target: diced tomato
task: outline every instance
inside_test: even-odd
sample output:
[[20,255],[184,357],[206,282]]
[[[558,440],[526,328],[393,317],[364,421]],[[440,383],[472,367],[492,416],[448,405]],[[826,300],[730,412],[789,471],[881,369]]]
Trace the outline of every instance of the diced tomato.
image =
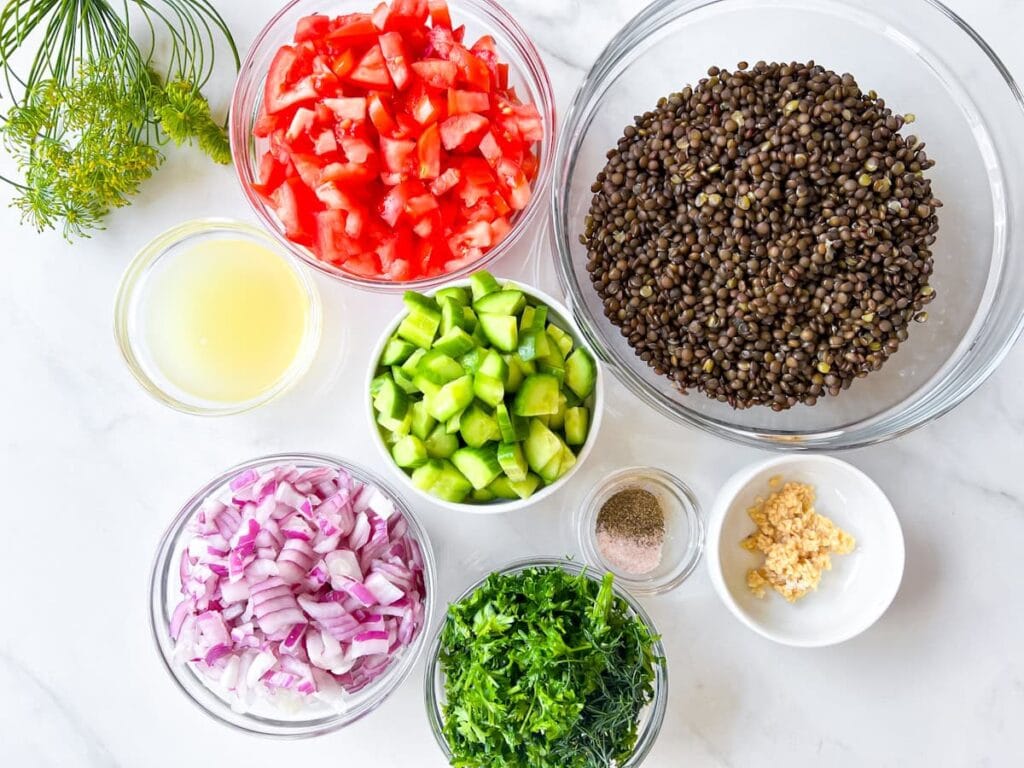
[[384,136],[390,136],[394,134],[397,127],[394,119],[384,104],[380,94],[375,93],[371,93],[368,99],[368,111],[371,122],[378,132]]
[[490,99],[487,93],[453,89],[448,89],[447,99],[448,115],[471,113],[484,113],[490,108]]
[[331,17],[320,14],[315,14],[300,19],[297,23],[296,30],[294,38],[296,42],[314,41],[324,37],[330,30],[332,26],[332,21]]
[[410,114],[418,124],[424,126],[434,124],[440,119],[444,117],[444,99],[439,95],[430,93],[426,88],[421,86],[419,91],[411,97],[409,108]]
[[343,97],[337,98],[323,99],[322,103],[331,110],[338,120],[342,120],[361,121],[365,120],[367,112],[367,99],[362,97]]
[[434,88],[441,89],[449,88],[454,84],[458,71],[457,66],[452,62],[441,59],[426,59],[421,61],[413,62],[412,69],[426,84]]
[[365,40],[376,39],[378,32],[370,14],[356,13],[341,18],[331,31],[326,36],[327,41],[342,41],[346,44],[358,43]]
[[395,174],[403,174],[411,169],[412,157],[413,153],[416,149],[416,142],[412,141],[391,139],[386,137],[381,137],[380,142],[383,164],[386,171]]
[[349,48],[334,58],[331,65],[332,70],[338,78],[345,78],[355,68],[356,62],[356,55],[353,49]]
[[390,89],[393,83],[387,69],[382,51],[379,44],[375,43],[363,56],[348,77],[351,82],[364,87],[374,89]]
[[429,126],[421,135],[417,143],[417,151],[419,162],[419,178],[424,179],[436,179],[441,173],[441,143],[439,131],[436,123]]
[[284,45],[276,54],[271,64],[265,85],[264,104],[267,114],[273,114],[281,111],[292,105],[314,100],[318,95],[311,76],[311,62],[300,57],[296,48]]
[[431,193],[438,197],[440,197],[453,188],[459,183],[461,176],[459,170],[453,167],[449,167],[442,172],[430,185]]
[[481,139],[487,132],[489,121],[481,115],[471,113],[451,116],[441,123],[440,130],[441,140],[445,149],[449,151],[468,151],[480,144]]
[[511,232],[516,213],[528,205],[539,164],[536,142],[543,140],[544,122],[535,106],[521,103],[509,85],[509,67],[500,60],[496,40],[486,35],[467,48],[464,26],[453,28],[446,0],[394,0],[378,5],[372,14],[310,15],[297,22],[294,42],[277,51],[268,73],[262,110],[252,130],[261,152],[259,177],[252,187],[277,214],[288,238],[312,249],[320,259],[366,279],[400,281],[443,275],[473,263]]
[[428,0],[427,4],[432,25],[436,27],[444,27],[451,29],[452,23],[450,14],[446,0]]
[[401,90],[407,85],[411,76],[408,59],[403,40],[400,34],[396,32],[387,32],[379,37],[379,44],[384,57],[387,69],[396,87]]

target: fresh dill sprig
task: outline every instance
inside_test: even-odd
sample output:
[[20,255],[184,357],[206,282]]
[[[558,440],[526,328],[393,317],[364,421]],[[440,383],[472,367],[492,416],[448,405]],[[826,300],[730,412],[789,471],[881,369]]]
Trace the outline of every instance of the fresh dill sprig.
[[[26,0],[8,0],[0,11],[0,77],[12,102],[0,124],[0,138],[18,168],[20,179],[0,178],[14,187],[13,205],[21,211],[23,221],[41,230],[60,228],[67,239],[90,234],[112,209],[125,206],[163,161],[160,146],[169,140],[177,144],[195,144],[218,164],[231,162],[225,124],[215,120],[202,90],[213,74],[216,47],[225,43],[238,69],[238,52],[226,24],[208,0]],[[38,45],[26,74],[19,73],[12,64],[20,49],[34,43]]]

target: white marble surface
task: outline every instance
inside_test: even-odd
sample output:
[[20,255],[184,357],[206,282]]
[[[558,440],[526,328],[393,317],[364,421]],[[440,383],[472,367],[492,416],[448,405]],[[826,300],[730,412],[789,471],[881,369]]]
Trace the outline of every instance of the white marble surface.
[[[39,236],[18,226],[14,211],[0,207],[4,275],[0,282],[0,481],[4,538],[0,573],[0,764],[12,768],[331,765],[442,766],[422,711],[420,668],[376,714],[343,732],[301,743],[274,742],[238,735],[209,720],[173,688],[157,660],[147,626],[147,577],[156,540],[181,501],[214,472],[253,455],[288,449],[334,452],[376,465],[357,400],[372,330],[398,309],[398,298],[379,300],[321,281],[329,329],[313,373],[287,398],[249,415],[219,420],[192,419],[163,408],[144,394],[122,366],[111,333],[111,302],[121,271],[136,249],[159,231],[186,218],[214,214],[250,219],[229,169],[214,169],[193,152],[171,152],[168,163],[132,207],[111,218],[109,231],[71,248],[55,235]],[[938,422],[899,441],[846,455],[889,493],[904,524],[908,562],[903,587],[888,614],[867,634],[831,650],[805,651],[774,646],[740,626],[718,601],[703,570],[672,595],[647,602],[667,638],[673,690],[665,728],[648,764],[651,768],[766,765],[883,766],[1020,766],[1024,751],[1024,630],[1019,565],[1024,537],[1024,348],[1018,347],[992,379],[968,402]],[[592,480],[624,460],[662,464],[689,480],[706,506],[727,474],[761,455],[665,422],[613,383],[603,439],[590,462],[567,490],[539,509],[511,517],[458,517],[430,507],[423,510],[437,550],[442,598],[451,596],[486,568],[529,553],[573,552],[567,512]],[[509,0],[542,49],[563,108],[588,62],[641,3],[582,0]],[[1024,4],[1016,0],[951,0],[951,4],[990,41],[1019,79],[1024,79]],[[248,42],[275,2],[220,2],[243,45]],[[549,266],[512,257],[499,270],[554,285]]]

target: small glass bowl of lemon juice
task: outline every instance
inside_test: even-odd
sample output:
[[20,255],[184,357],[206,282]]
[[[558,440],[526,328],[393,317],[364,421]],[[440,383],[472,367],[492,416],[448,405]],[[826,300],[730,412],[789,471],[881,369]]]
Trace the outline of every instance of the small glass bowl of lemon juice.
[[322,311],[316,287],[300,265],[259,229],[231,220],[205,219],[187,222],[164,233],[145,246],[126,269],[117,297],[115,311],[115,336],[131,372],[149,393],[172,408],[199,415],[226,415],[249,410],[267,402],[289,389],[308,369],[315,356],[320,337]]

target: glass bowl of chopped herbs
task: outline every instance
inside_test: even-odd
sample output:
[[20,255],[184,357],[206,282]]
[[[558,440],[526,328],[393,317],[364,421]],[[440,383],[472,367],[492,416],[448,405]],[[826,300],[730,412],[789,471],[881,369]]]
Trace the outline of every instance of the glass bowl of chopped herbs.
[[668,679],[664,648],[652,620],[635,599],[614,584],[612,573],[601,574],[572,561],[550,558],[515,561],[474,584],[449,605],[448,613],[432,642],[425,679],[427,713],[438,744],[453,767],[465,768],[628,768],[640,765],[653,747],[664,720],[668,696]]

